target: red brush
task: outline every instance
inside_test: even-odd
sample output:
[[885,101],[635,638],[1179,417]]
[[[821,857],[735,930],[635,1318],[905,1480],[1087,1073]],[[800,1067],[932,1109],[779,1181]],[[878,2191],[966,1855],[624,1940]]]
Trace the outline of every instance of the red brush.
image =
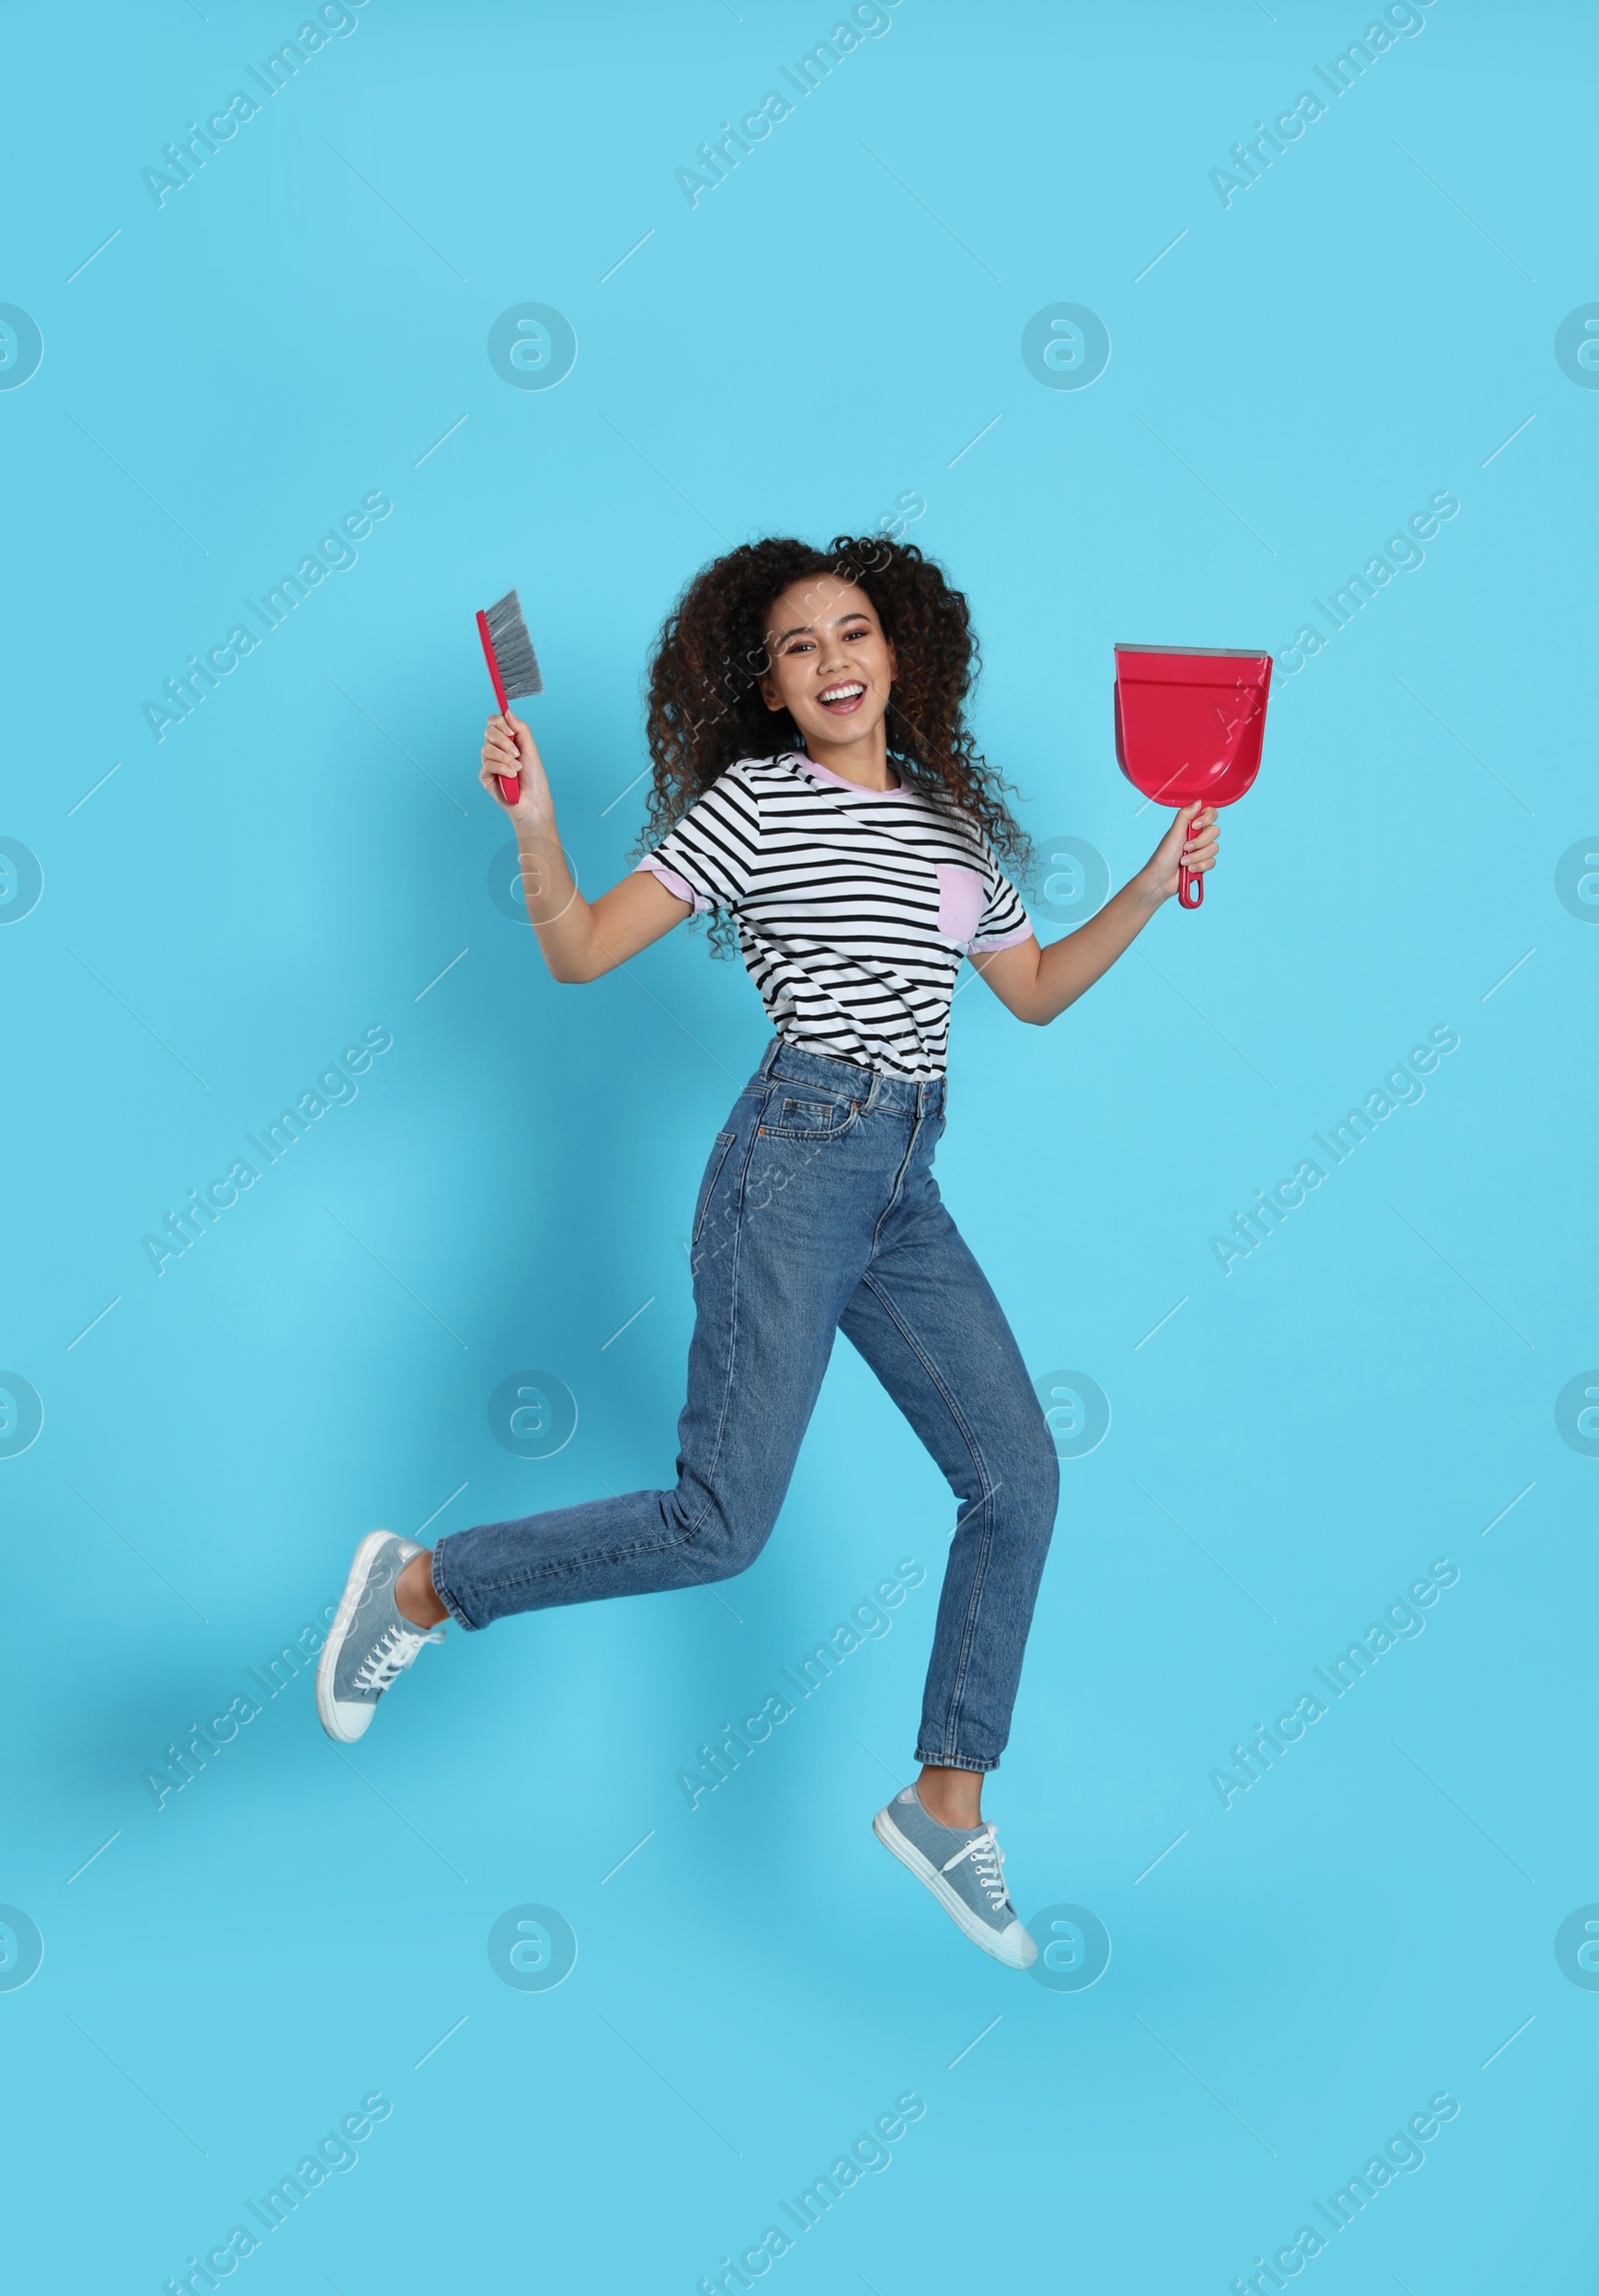
[[[479,611],[476,618],[481,641],[501,714],[508,714],[511,696],[538,696],[544,689],[535,653],[515,589],[485,611]],[[514,807],[520,796],[520,781],[500,774],[498,778],[505,803]]]

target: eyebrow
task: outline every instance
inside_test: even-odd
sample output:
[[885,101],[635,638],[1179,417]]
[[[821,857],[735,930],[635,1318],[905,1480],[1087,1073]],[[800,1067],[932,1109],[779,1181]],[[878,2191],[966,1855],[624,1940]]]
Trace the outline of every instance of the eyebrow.
[[[815,626],[810,624],[793,626],[777,634],[774,643],[781,645],[786,642],[789,637],[812,632]],[[854,610],[837,618],[838,625],[853,621],[866,621],[868,618],[862,610]]]

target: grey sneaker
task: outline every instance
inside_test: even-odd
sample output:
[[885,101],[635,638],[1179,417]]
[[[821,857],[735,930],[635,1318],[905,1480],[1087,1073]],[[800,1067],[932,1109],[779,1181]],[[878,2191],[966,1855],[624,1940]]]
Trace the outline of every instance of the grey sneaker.
[[424,1643],[444,1640],[444,1629],[426,1630],[403,1616],[395,1605],[393,1587],[405,1563],[424,1549],[416,1542],[385,1531],[374,1531],[361,1542],[335,1618],[320,1657],[317,1678],[317,1708],[324,1730],[335,1740],[348,1743],[358,1740],[370,1725],[379,1698],[414,1661]]
[[967,1937],[1006,1966],[1025,1970],[1036,1959],[1037,1947],[1011,1906],[1002,1874],[1003,1858],[991,1823],[977,1828],[948,1828],[933,1820],[921,1805],[914,1784],[903,1788],[873,1819],[873,1831],[881,1843],[926,1886]]

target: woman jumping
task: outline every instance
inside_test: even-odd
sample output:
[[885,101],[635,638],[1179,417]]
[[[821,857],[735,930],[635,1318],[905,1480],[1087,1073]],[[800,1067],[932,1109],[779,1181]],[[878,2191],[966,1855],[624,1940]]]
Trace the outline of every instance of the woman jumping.
[[[515,826],[530,917],[555,981],[592,982],[700,912],[738,943],[776,1034],[712,1146],[690,1235],[696,1311],[675,1483],[447,1534],[431,1548],[381,1530],[362,1540],[318,1670],[318,1711],[330,1736],[351,1743],[447,1616],[476,1631],[513,1612],[719,1582],[756,1561],[779,1514],[838,1329],[870,1365],[947,1479],[958,1505],[933,1636],[915,1755],[921,1771],[873,1820],[876,1836],[982,1949],[1010,1967],[1028,1967],[1036,1949],[1009,1902],[996,1835],[980,1814],[981,1779],[1000,1761],[1057,1500],[1057,1454],[1000,1304],[943,1206],[930,1166],[943,1128],[948,1011],[963,956],[1016,1019],[1046,1025],[1097,981],[1177,888],[1179,864],[1206,873],[1217,856],[1214,808],[1182,807],[1146,866],[1078,931],[1042,950],[997,857],[1024,859],[1027,845],[964,721],[977,656],[965,600],[913,546],[839,537],[826,553],[781,538],[738,548],[702,571],[665,625],[650,675],[651,853],[597,901],[581,897],[561,851],[550,785],[528,726],[510,714],[489,719],[480,778]],[[520,785],[507,809],[499,778]]]

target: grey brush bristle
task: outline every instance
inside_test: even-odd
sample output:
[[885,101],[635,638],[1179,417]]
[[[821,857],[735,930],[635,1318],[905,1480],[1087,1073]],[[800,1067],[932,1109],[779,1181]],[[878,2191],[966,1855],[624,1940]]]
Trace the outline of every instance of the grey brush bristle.
[[504,688],[508,698],[541,694],[544,688],[534,648],[526,626],[517,591],[513,590],[484,612]]

